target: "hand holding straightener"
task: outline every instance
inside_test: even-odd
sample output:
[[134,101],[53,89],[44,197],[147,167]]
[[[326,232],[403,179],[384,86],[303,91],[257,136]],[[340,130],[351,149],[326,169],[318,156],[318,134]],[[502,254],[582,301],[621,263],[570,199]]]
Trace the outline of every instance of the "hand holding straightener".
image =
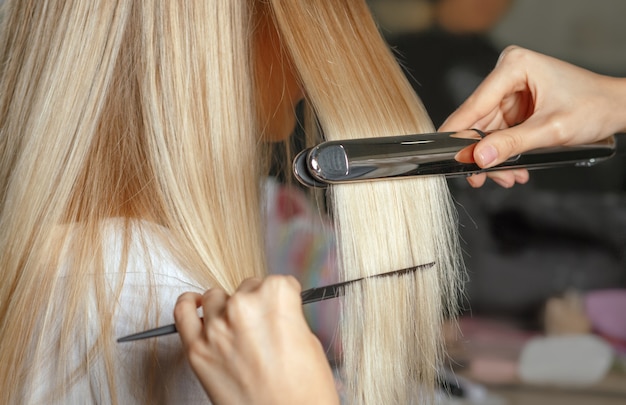
[[[564,145],[575,145],[594,142],[626,130],[626,78],[617,78],[599,75],[548,56],[517,47],[509,47],[502,54],[494,70],[458,110],[451,115],[441,127],[439,131],[451,131],[474,128],[484,131],[497,130],[478,143],[473,151],[473,158],[480,167],[485,168],[494,166],[517,154],[539,148]],[[481,187],[488,176],[503,187],[510,187],[516,183],[525,183],[528,179],[528,173],[525,169],[484,173],[469,177],[468,180],[473,187]]]

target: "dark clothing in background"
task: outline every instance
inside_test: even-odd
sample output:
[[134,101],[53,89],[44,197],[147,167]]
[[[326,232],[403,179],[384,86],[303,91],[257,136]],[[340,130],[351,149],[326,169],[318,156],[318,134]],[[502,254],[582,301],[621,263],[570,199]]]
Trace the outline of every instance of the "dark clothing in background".
[[494,67],[499,56],[499,51],[486,36],[477,34],[465,35],[452,34],[438,28],[434,28],[429,30],[409,33],[394,37],[388,38],[390,45],[396,50],[398,58],[415,90],[422,100],[435,126],[439,127],[450,114],[466,99]]

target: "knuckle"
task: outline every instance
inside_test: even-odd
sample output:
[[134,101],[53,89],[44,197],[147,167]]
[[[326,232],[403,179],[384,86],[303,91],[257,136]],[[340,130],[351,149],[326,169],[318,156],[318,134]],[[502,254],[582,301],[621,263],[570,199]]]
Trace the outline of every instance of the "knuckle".
[[186,292],[179,296],[174,307],[173,314],[175,320],[178,321],[184,318],[189,314],[192,309],[195,309],[196,295],[191,292]]
[[521,184],[525,184],[529,179],[529,174],[528,170],[522,169],[521,170],[517,170],[514,172],[515,176],[515,182]]
[[187,300],[194,295],[190,292],[183,292],[177,299],[177,304]]
[[258,286],[261,282],[261,279],[257,277],[249,277],[251,278],[246,278],[240,285],[239,290],[252,290]]
[[509,73],[516,74],[521,74],[524,66],[531,66],[533,62],[531,61],[535,54],[533,51],[514,45],[510,45],[502,51],[497,62],[496,66],[504,65]]
[[216,300],[220,299],[226,295],[226,292],[222,289],[218,287],[214,287],[205,291],[203,295],[202,296],[202,302],[203,304],[207,304]]
[[557,116],[558,117],[553,117],[550,121],[549,125],[550,137],[552,139],[552,143],[557,144],[565,144],[568,139],[568,131],[565,123],[562,118]]
[[265,280],[263,286],[268,289],[274,290],[283,288],[286,284],[285,279],[288,276],[278,275],[269,275]]
[[502,181],[505,188],[512,188],[515,184],[515,179],[513,173],[509,174],[505,177],[502,178]]
[[291,275],[289,275],[285,277],[285,279],[290,288],[298,292],[300,292],[301,288],[301,286],[297,279],[293,276]]
[[509,134],[501,139],[501,145],[496,148],[505,152],[506,158],[510,157],[513,153],[518,153],[523,146],[524,145],[524,141],[521,135],[517,134]]
[[516,45],[509,45],[501,52],[499,60],[502,61],[517,61],[522,58],[526,57],[529,51]]
[[255,307],[251,295],[246,293],[239,293],[233,295],[229,300],[226,309],[227,316],[231,319],[237,320],[246,319],[246,315],[251,313],[251,312]]
[[513,171],[503,171],[501,172],[494,172],[489,174],[488,177],[495,182],[500,186],[504,188],[509,188],[513,187],[515,183],[515,179]]
[[224,292],[221,288],[217,287],[213,287],[206,290],[203,294],[203,298],[206,299],[224,293]]
[[513,45],[509,45],[503,50],[501,52],[498,58],[496,65],[499,65],[505,63],[510,57],[511,52],[514,52],[517,48],[517,46]]
[[211,362],[211,354],[207,344],[205,341],[198,339],[189,343],[187,347],[188,357],[190,364],[194,367]]
[[503,139],[505,143],[505,145],[509,151],[513,151],[517,150],[521,147],[522,143],[522,140],[520,136],[516,135],[512,135]]
[[190,355],[197,356],[205,356],[207,352],[207,345],[205,341],[201,339],[193,339],[195,340],[191,341],[187,347],[187,350]]
[[300,285],[296,278],[290,275],[270,275],[266,280],[265,286],[276,295],[282,296],[285,295],[290,296],[297,295],[300,290]]
[[181,301],[178,301],[175,306],[174,308],[173,315],[175,320],[178,321],[182,320],[185,316],[186,314],[186,310],[184,306],[182,305]]

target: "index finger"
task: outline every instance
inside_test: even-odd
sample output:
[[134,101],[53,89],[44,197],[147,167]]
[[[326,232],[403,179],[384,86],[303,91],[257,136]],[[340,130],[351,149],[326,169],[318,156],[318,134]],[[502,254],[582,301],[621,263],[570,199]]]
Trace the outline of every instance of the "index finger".
[[187,292],[178,297],[174,310],[174,314],[175,324],[184,346],[188,347],[190,343],[202,337],[203,327],[203,322],[197,314],[197,308],[202,304],[202,295],[191,292]]

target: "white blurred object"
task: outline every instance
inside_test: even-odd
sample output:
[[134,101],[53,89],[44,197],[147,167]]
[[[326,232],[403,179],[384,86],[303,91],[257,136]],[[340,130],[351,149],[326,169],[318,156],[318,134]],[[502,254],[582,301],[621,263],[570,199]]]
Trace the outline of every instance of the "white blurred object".
[[537,384],[550,384],[564,386],[582,386],[591,385],[600,381],[607,373],[612,365],[613,357],[613,350],[606,342],[592,335],[580,334],[534,338],[525,345],[520,356],[519,375],[523,382]]

